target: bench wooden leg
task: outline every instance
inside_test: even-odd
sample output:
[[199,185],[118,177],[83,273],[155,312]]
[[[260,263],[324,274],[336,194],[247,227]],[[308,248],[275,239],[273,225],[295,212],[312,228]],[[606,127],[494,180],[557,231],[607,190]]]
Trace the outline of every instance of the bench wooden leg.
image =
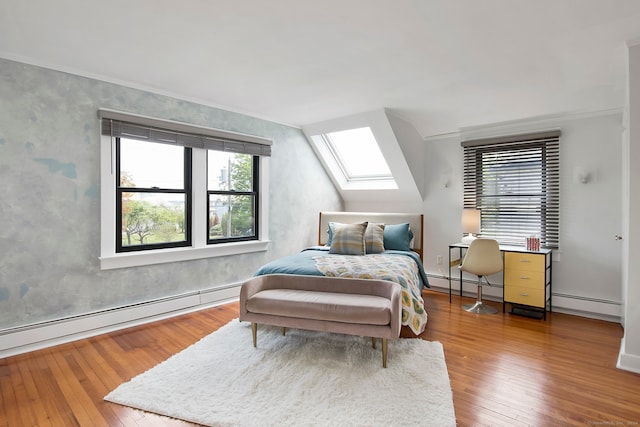
[[386,368],[387,366],[387,356],[388,344],[388,340],[385,338],[383,338],[382,341],[382,346],[383,364],[383,368]]
[[285,336],[286,334],[286,327],[283,327],[282,330],[282,336]]
[[253,322],[252,323],[251,325],[252,329],[252,333],[253,343],[254,349],[257,345],[257,323]]
[[376,338],[374,337],[370,338],[372,339],[372,348],[375,349],[376,349]]

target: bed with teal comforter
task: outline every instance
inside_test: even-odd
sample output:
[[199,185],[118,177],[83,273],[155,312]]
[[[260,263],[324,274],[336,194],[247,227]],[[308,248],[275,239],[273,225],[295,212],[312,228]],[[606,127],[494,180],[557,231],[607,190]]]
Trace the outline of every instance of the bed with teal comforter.
[[261,267],[254,275],[279,274],[293,274],[332,277],[347,277],[352,278],[385,280],[399,283],[402,287],[402,324],[409,327],[416,335],[423,332],[427,321],[427,317],[422,296],[422,289],[429,285],[420,257],[417,253],[409,251],[391,250],[386,250],[380,253],[360,255],[329,254],[330,248],[326,246],[314,246],[305,249],[299,253],[277,259]]

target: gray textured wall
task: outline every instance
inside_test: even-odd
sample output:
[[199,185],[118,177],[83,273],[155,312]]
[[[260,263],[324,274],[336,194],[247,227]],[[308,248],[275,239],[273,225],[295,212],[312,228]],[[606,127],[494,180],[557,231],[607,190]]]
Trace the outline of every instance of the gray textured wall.
[[[274,258],[295,252],[316,242],[319,210],[341,210],[342,201],[301,131],[295,128],[240,114],[87,78],[6,60],[0,59],[0,329],[46,321],[237,282],[251,276],[260,265]],[[99,121],[97,117],[97,108],[108,108],[267,137],[274,141],[270,169],[269,221],[272,244],[268,252],[105,271],[99,269],[100,233]]]

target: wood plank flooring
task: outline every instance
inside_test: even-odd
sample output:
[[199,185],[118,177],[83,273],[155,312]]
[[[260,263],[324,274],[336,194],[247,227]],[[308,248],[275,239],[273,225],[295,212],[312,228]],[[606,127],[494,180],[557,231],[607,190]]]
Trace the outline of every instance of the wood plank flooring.
[[[623,328],[618,324],[551,312],[546,322],[508,314],[476,315],[464,312],[459,306],[471,300],[457,297],[449,304],[447,294],[426,291],[425,298],[429,319],[423,339],[443,342],[453,394],[458,426],[640,426],[640,375],[615,369]],[[0,360],[0,427],[35,426],[188,426],[194,425],[103,401],[103,397],[117,386],[185,348],[238,316],[238,304],[233,303],[175,318]]]

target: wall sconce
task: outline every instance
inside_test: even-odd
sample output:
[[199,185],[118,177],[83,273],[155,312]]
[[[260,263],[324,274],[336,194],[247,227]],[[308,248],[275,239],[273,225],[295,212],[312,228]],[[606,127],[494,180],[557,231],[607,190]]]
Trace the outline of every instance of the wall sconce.
[[462,232],[468,234],[462,238],[461,242],[465,244],[469,244],[477,238],[473,234],[477,234],[480,232],[481,218],[481,211],[476,209],[463,209],[462,214]]
[[574,183],[578,183],[585,184],[589,183],[592,179],[592,175],[586,168],[580,167],[574,167],[573,173]]
[[448,188],[451,184],[451,178],[449,174],[441,174],[440,177],[440,181],[441,185],[445,188]]

